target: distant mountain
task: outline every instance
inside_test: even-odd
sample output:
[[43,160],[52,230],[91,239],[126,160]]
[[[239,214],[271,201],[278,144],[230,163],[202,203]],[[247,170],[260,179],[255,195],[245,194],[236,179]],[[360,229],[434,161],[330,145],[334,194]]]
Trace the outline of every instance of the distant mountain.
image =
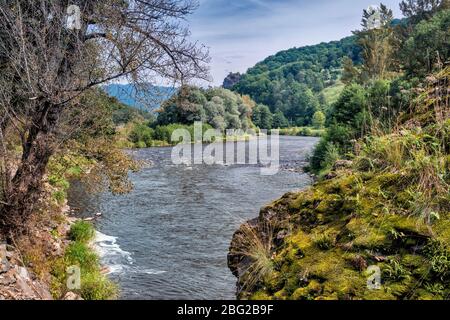
[[149,85],[145,87],[137,89],[135,85],[131,84],[111,84],[103,87],[106,93],[111,96],[116,98],[124,104],[142,111],[152,112],[159,108],[163,102],[170,98],[174,94],[176,93],[177,89],[173,87],[166,87]]

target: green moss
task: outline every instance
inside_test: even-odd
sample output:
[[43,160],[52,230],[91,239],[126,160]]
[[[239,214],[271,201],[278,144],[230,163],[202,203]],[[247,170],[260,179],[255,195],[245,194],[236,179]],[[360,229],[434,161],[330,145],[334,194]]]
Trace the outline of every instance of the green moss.
[[273,295],[274,299],[279,300],[287,300],[288,298],[288,296],[285,290],[283,289],[277,292]]
[[257,301],[265,301],[272,300],[272,297],[270,295],[263,291],[259,291],[254,294],[254,295],[250,297],[250,300]]
[[334,247],[335,243],[335,238],[331,235],[327,233],[324,233],[315,237],[314,243],[319,249],[324,250],[329,250]]
[[[270,212],[278,212],[285,228],[292,231],[277,247],[274,261],[277,271],[276,276],[261,283],[261,287],[268,288],[258,294],[278,299],[322,300],[339,299],[393,300],[398,299],[439,299],[450,297],[450,200],[447,187],[441,182],[449,177],[450,157],[444,158],[439,148],[433,149],[429,146],[439,144],[441,140],[427,137],[424,130],[406,130],[389,136],[375,137],[373,143],[363,147],[362,156],[366,165],[362,169],[357,166],[337,172],[337,178],[320,181],[304,192],[290,195],[272,203],[270,207]],[[368,290],[366,269],[372,265],[378,265],[382,272],[382,286],[380,290]],[[419,187],[425,195],[428,189],[435,189],[427,195],[420,196]]]
[[296,300],[314,300],[322,291],[323,290],[323,286],[318,282],[314,280],[312,280],[307,286],[303,288],[299,288],[292,294],[291,299]]
[[372,249],[381,248],[389,244],[389,241],[387,235],[381,231],[379,225],[368,222],[369,219],[358,218],[354,218],[345,226],[352,234],[354,236],[353,245],[357,247],[363,248],[367,248]]

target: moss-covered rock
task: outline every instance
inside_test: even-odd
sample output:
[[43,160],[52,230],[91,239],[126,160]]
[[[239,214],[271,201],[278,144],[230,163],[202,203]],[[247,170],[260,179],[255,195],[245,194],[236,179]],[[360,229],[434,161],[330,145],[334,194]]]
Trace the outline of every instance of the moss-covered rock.
[[[446,268],[450,227],[448,220],[438,220],[431,224],[427,224],[419,217],[397,214],[393,203],[380,192],[373,192],[374,185],[386,180],[376,176],[372,179],[366,180],[362,188],[353,182],[361,180],[360,173],[356,172],[351,177],[346,176],[329,181],[320,182],[305,192],[287,195],[281,200],[275,202],[262,211],[260,218],[254,221],[255,229],[262,221],[272,224],[277,231],[280,225],[287,230],[282,241],[275,237],[264,240],[270,242],[272,247],[271,256],[275,270],[269,280],[256,283],[253,288],[244,287],[245,277],[239,277],[239,298],[262,299],[406,299],[423,299],[436,298],[436,294],[429,290],[433,288],[442,296],[448,292],[450,278]],[[366,269],[373,264],[381,269],[382,287],[378,290],[368,290]],[[235,268],[245,269],[253,263],[244,257],[236,258],[242,250],[232,250],[238,247],[236,237],[230,251],[230,267],[235,260]],[[442,243],[440,249],[427,249],[433,241]],[[267,208],[278,214],[267,217]],[[244,260],[246,266],[239,266]]]

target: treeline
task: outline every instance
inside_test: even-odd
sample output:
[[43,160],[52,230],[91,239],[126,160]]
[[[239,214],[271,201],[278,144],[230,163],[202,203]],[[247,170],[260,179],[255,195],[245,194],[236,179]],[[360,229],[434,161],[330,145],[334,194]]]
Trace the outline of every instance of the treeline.
[[246,130],[252,126],[250,117],[255,104],[249,97],[240,95],[226,89],[218,88],[205,89],[188,86],[184,86],[171,98],[162,105],[161,109],[157,111],[158,115],[156,125],[167,125],[176,123],[189,125],[197,121],[201,121],[209,124],[213,127],[222,131],[226,129],[239,129]]
[[185,129],[192,133],[194,128],[193,124],[198,121],[202,122],[204,131],[213,128],[225,133],[228,129],[240,130],[245,131],[249,129],[262,130],[283,129],[280,134],[296,135],[320,136],[325,125],[326,117],[322,111],[316,111],[312,116],[310,127],[295,127],[280,110],[273,114],[268,106],[254,102],[249,96],[241,95],[223,88],[212,88],[206,89],[190,86],[186,86],[179,89],[175,95],[162,104],[161,108],[153,114],[143,111],[139,111],[121,104],[116,100],[112,100],[112,105],[114,109],[113,118],[117,125],[122,137],[119,144],[122,147],[134,147],[141,148],[159,146],[168,146],[173,144],[171,138],[174,131],[178,129]]
[[[224,133],[229,129],[240,130],[244,131],[251,128],[256,128],[252,120],[252,116],[255,112],[259,108],[254,101],[247,96],[242,96],[226,89],[218,88],[205,89],[191,86],[185,86],[180,88],[176,94],[162,104],[161,108],[157,110],[154,117],[149,116],[145,119],[138,117],[126,125],[121,130],[127,141],[122,141],[121,147],[136,147],[140,148],[158,146],[168,146],[173,144],[172,137],[173,132],[178,129],[185,129],[191,133],[192,138],[194,135],[194,122],[203,122],[203,132],[209,129],[216,129]],[[269,111],[270,125],[272,125],[272,115]]]
[[358,147],[357,139],[376,132],[383,133],[391,132],[397,125],[402,115],[408,112],[415,98],[421,94],[420,88],[426,76],[432,72],[441,70],[449,63],[450,51],[450,12],[447,1],[427,2],[426,6],[413,2],[402,2],[402,10],[407,19],[405,23],[394,25],[392,11],[382,4],[380,7],[382,19],[380,28],[370,28],[368,23],[371,12],[365,11],[362,23],[362,30],[355,32],[364,62],[361,66],[354,65],[349,59],[345,62],[342,78],[346,85],[337,102],[331,106],[327,119],[327,131],[311,158],[311,169],[316,173],[330,169],[336,160],[342,158],[350,159]]

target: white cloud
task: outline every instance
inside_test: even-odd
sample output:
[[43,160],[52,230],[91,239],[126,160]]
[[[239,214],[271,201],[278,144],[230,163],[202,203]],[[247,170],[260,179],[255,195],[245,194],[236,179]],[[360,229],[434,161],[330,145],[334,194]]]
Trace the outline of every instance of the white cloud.
[[[264,58],[281,50],[328,41],[335,40],[351,35],[351,31],[359,28],[362,10],[372,4],[373,0],[277,0],[201,0],[198,12],[194,14],[190,20],[190,24],[193,38],[210,47],[213,62],[211,67],[215,85],[220,85],[227,73],[231,71],[238,71],[242,72]],[[400,0],[385,0],[385,4],[394,9],[395,15],[399,16],[398,4]]]

